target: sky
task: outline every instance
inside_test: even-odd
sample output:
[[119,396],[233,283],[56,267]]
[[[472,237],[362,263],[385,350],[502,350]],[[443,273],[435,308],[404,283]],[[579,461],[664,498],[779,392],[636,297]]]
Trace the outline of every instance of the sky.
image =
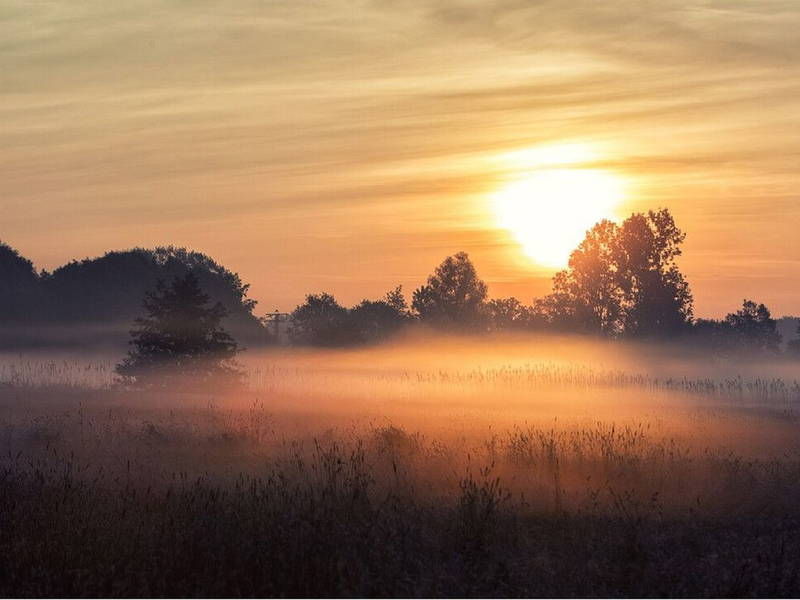
[[720,316],[735,309],[746,296],[767,304],[776,315],[800,313],[800,2],[793,0],[691,1],[382,0],[232,1],[0,1],[0,237],[44,269],[114,249],[172,244],[205,252],[249,281],[259,312],[293,309],[308,292],[329,291],[345,304],[378,297],[400,283],[410,293],[446,255],[467,250],[494,297],[513,295],[525,301],[548,292],[554,267],[529,259],[513,232],[501,226],[492,199],[510,183],[559,160],[557,148],[583,148],[572,168],[602,170],[625,184],[617,216],[667,206],[687,236],[681,265],[692,287],[698,316]]

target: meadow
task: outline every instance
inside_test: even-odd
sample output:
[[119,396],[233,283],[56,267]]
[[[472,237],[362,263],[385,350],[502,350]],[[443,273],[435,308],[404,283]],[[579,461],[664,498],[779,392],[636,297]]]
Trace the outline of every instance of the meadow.
[[477,340],[414,336],[379,346],[347,350],[282,349],[241,355],[247,375],[243,388],[203,392],[131,391],[115,385],[114,355],[0,355],[0,596],[582,596],[642,597],[659,596],[797,596],[800,592],[800,390],[795,363],[762,359],[710,359],[698,350],[560,338],[503,337]]

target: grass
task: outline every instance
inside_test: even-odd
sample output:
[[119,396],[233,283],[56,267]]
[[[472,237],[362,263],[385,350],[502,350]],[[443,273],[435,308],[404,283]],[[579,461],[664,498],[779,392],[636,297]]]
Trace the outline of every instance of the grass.
[[800,425],[795,417],[796,384],[775,378],[720,376],[684,379],[556,363],[466,368],[365,369],[361,359],[346,368],[298,360],[295,364],[272,362],[251,370],[251,390],[222,395],[128,392],[103,383],[105,368],[27,366],[26,376],[0,388],[0,596],[469,596],[628,597],[677,596],[797,596],[800,592]]

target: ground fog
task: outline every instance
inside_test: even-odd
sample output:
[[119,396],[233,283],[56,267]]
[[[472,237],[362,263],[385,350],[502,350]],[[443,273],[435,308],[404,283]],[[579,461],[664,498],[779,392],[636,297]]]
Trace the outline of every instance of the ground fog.
[[385,345],[347,350],[274,349],[240,356],[247,378],[242,388],[201,392],[123,389],[116,384],[112,367],[119,357],[46,354],[5,355],[0,358],[0,524],[4,530],[0,550],[8,568],[0,577],[0,595],[412,595],[791,595],[797,592],[800,508],[800,391],[795,364],[749,358],[716,360],[676,347],[606,343],[572,338],[441,338],[416,334]]

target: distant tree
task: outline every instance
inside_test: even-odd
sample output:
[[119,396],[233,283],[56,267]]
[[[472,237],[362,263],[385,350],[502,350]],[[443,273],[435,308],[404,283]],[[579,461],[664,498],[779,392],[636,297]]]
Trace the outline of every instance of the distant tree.
[[624,328],[626,335],[644,336],[675,335],[686,330],[691,320],[693,299],[687,282],[677,266],[676,259],[682,254],[681,246],[686,236],[678,227],[667,208],[642,214],[635,214],[624,221],[617,234],[614,246],[616,275],[623,294]]
[[0,241],[0,293],[15,288],[25,288],[33,286],[37,283],[38,277],[31,261],[21,256],[17,250]]
[[422,322],[441,327],[457,329],[476,329],[481,327],[484,321],[484,304],[487,294],[487,286],[478,276],[474,266],[465,252],[460,252],[445,259],[428,279],[426,284],[413,292],[412,308]]
[[597,333],[608,336],[641,336],[674,335],[688,328],[692,315],[692,297],[688,284],[676,264],[685,235],[676,226],[673,218],[667,209],[633,214],[619,226],[608,220],[601,221],[588,231],[585,238],[570,256],[568,268],[556,274],[553,280],[553,293],[535,304],[533,313],[558,329]]
[[784,316],[776,319],[777,330],[780,334],[783,341],[787,341],[786,348],[787,353],[792,354],[795,352],[792,344],[798,336],[798,327],[800,324],[800,318],[791,316]]
[[352,344],[360,341],[360,337],[348,310],[337,302],[333,296],[327,293],[307,295],[305,302],[294,310],[291,316],[291,325],[289,331],[289,336],[293,343],[321,346],[339,346]]
[[736,350],[738,343],[737,337],[732,327],[726,320],[704,319],[701,318],[694,321],[690,331],[693,342],[697,344],[710,349],[718,353],[727,353]]
[[212,302],[220,302],[228,312],[224,322],[225,328],[239,340],[251,345],[269,342],[269,335],[253,312],[255,301],[247,297],[249,288],[236,273],[230,271],[206,255],[183,248],[169,246],[152,249],[137,248],[130,250],[109,252],[101,257],[71,262],[55,270],[42,281],[42,292],[47,301],[41,313],[44,320],[60,325],[101,325],[105,328],[115,325],[127,324],[139,315],[140,301],[145,292],[154,288],[158,280],[168,281],[191,272],[196,276],[202,289],[210,296]]
[[622,333],[624,325],[623,303],[624,297],[618,278],[618,268],[615,262],[616,239],[620,228],[614,223],[604,219],[588,231],[585,238],[570,257],[568,269],[557,274],[553,281],[553,296],[548,303],[549,307],[559,313],[558,319],[566,329],[612,336]]
[[796,338],[789,341],[787,345],[787,352],[791,355],[796,357],[800,357],[800,319],[796,330]]
[[725,321],[730,327],[734,334],[739,348],[745,350],[775,353],[780,352],[781,336],[777,329],[777,321],[771,317],[769,309],[763,304],[757,304],[750,300],[745,300],[740,311],[726,315]]
[[528,328],[530,320],[530,309],[517,299],[513,297],[508,298],[492,299],[486,303],[486,311],[488,318],[490,328],[494,330],[507,330]]
[[[28,322],[37,317],[40,303],[39,277],[36,272],[31,261],[21,256],[17,250],[4,243],[0,242],[0,322]],[[0,333],[0,343],[3,337]]]
[[364,300],[348,312],[352,321],[352,325],[357,333],[357,341],[372,342],[387,338],[401,329],[408,321],[408,316],[406,312],[400,310],[387,299],[375,301]]
[[147,292],[143,304],[148,316],[135,319],[135,327],[131,332],[131,348],[126,359],[115,368],[126,383],[142,387],[200,386],[216,382],[232,383],[241,375],[234,361],[238,351],[237,343],[220,325],[227,312],[220,302],[209,306],[210,297],[201,290],[197,277],[191,272],[174,279],[169,287],[159,280],[154,291]]
[[387,292],[383,300],[398,313],[407,316],[410,314],[409,307],[402,289],[402,285],[400,285],[395,288]]
[[553,292],[541,298],[534,299],[530,312],[529,320],[531,328],[553,330],[563,332],[578,332],[578,320],[576,316],[576,303],[566,284],[563,280],[567,277],[567,270],[556,273],[553,279]]

